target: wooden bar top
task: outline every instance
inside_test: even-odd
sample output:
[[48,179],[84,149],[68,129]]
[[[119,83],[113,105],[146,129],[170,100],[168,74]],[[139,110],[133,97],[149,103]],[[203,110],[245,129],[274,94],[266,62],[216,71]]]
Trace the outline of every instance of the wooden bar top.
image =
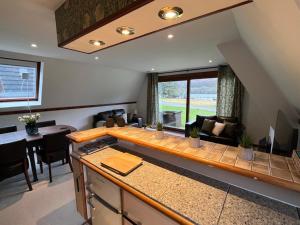
[[290,158],[259,152],[255,152],[253,160],[249,161],[243,160],[239,158],[239,148],[223,145],[205,141],[201,141],[201,148],[191,148],[189,144],[189,138],[185,138],[166,134],[163,139],[157,139],[154,131],[131,127],[115,127],[111,128],[101,127],[89,130],[76,132],[67,135],[71,140],[77,143],[86,142],[107,135],[145,147],[175,155],[184,158],[236,173],[245,176],[300,192],[300,173],[297,165],[292,158]]

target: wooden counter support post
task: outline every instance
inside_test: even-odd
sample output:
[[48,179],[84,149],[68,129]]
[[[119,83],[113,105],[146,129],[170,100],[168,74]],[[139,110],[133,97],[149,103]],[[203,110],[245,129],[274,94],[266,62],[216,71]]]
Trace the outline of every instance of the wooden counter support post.
[[80,214],[85,220],[88,220],[87,212],[86,199],[85,187],[84,180],[83,164],[79,161],[76,157],[72,156],[73,171],[74,185],[75,190],[76,204],[77,210]]

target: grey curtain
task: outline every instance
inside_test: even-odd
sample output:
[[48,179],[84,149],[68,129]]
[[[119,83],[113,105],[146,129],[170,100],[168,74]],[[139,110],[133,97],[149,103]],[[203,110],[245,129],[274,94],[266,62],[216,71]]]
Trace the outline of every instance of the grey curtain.
[[159,119],[159,105],[158,86],[158,74],[154,73],[150,73],[152,74],[148,74],[148,82],[147,101],[147,124],[152,124],[156,123]]
[[236,117],[240,122],[242,118],[242,103],[244,91],[244,88],[242,84],[238,78],[234,73],[230,66],[219,66],[218,80],[217,103],[217,116],[232,117]]

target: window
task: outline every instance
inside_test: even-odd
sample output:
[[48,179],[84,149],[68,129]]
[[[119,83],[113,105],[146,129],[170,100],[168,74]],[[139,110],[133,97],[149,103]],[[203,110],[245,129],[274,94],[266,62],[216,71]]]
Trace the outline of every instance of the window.
[[160,119],[164,124],[165,126],[181,128],[185,127],[186,115],[186,108],[187,86],[187,81],[172,81],[168,82],[161,82],[158,84],[159,98],[159,113]]
[[208,71],[206,72],[202,72],[191,74],[172,75],[159,77],[158,92],[159,90],[159,116],[165,127],[180,129],[184,129],[185,123],[189,121],[196,121],[196,115],[216,115],[217,86],[217,71]]
[[[0,58],[0,102],[1,106],[5,107],[5,103],[22,102],[31,102],[31,104],[40,100],[41,73],[41,62],[35,62]],[[10,106],[23,106],[24,104],[7,104]]]
[[208,78],[206,79],[194,79],[190,81],[190,100],[189,121],[195,121],[197,115],[209,116],[216,115],[217,87],[217,78]]

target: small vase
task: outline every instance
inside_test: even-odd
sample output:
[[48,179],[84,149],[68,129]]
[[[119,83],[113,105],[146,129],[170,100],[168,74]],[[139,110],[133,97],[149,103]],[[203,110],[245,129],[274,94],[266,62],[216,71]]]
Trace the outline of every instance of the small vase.
[[162,131],[156,131],[156,139],[163,139],[164,137],[164,132]]
[[29,123],[31,124],[26,124],[25,127],[26,131],[29,136],[33,136],[38,134],[38,128],[36,123]]
[[195,148],[199,148],[200,146],[200,138],[190,138],[190,147]]
[[251,161],[253,158],[253,149],[251,148],[246,148],[239,146],[240,151],[239,156],[240,158],[244,160]]

